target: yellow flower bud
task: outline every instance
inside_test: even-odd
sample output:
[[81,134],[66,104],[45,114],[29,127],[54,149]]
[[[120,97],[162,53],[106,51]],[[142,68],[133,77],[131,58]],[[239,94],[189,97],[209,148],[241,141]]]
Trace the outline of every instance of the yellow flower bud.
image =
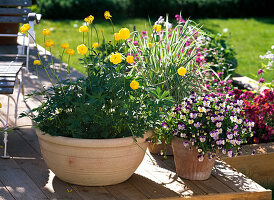
[[121,38],[120,39],[120,34],[119,33],[115,33],[114,36],[115,41],[119,41]]
[[91,15],[87,17],[84,19],[84,21],[90,23],[88,24],[92,24],[92,23],[94,19],[94,16]]
[[152,48],[153,47],[153,43],[148,43],[149,48]]
[[130,83],[130,85],[131,89],[135,90],[139,88],[139,82],[138,82],[134,80]]
[[180,67],[177,71],[177,72],[180,76],[184,76],[187,72],[187,71],[184,67]]
[[45,47],[52,47],[54,45],[54,41],[50,39],[49,39],[45,41]]
[[20,32],[24,34],[25,33],[29,30],[30,30],[31,27],[30,24],[27,23],[25,24],[21,27],[20,28]]
[[122,57],[120,53],[113,53],[110,57],[110,62],[112,62],[114,64],[118,64],[122,62]]
[[41,61],[39,60],[34,60],[33,65],[41,65]]
[[100,44],[98,43],[93,43],[92,47],[95,49],[96,48],[100,46]]
[[161,25],[153,25],[153,29],[157,31],[155,32],[160,32],[161,30]]
[[64,43],[60,46],[64,49],[68,49],[69,48],[69,44],[68,43]]
[[134,57],[132,56],[127,56],[126,60],[129,64],[133,63],[134,59]]
[[130,33],[129,29],[125,28],[123,28],[119,31],[120,37],[120,38],[125,40],[129,38],[130,37]]
[[48,29],[43,29],[42,32],[43,35],[46,36],[50,35],[50,30]]
[[82,45],[78,45],[77,48],[77,52],[82,55],[85,55],[87,53],[88,49],[84,44],[80,44]]
[[88,32],[89,30],[87,26],[82,26],[79,28],[79,32]]
[[105,11],[104,14],[105,19],[107,19],[107,20],[111,18],[113,16],[111,16],[109,11]]
[[0,101],[0,108],[2,108],[2,103]]
[[75,51],[72,49],[67,49],[66,52],[66,54],[70,55],[74,55]]

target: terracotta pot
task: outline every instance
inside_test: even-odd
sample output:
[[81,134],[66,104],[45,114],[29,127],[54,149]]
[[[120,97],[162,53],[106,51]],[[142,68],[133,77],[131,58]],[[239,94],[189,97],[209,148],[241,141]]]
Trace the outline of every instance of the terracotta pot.
[[[19,24],[20,23],[0,23],[0,33],[3,34],[18,34]],[[0,44],[3,45],[13,45],[17,44],[17,37],[0,37]]]
[[174,158],[176,169],[177,174],[181,177],[186,179],[193,180],[205,180],[209,178],[216,159],[216,156],[210,160],[208,159],[208,155],[205,156],[202,162],[198,161],[197,155],[198,156],[199,155],[196,149],[189,150],[189,147],[185,147],[182,140],[178,137],[174,137],[172,141],[172,143]]
[[48,166],[55,174],[59,178],[64,181],[75,184],[89,186],[102,186],[120,183],[128,179],[132,175],[143,160],[148,144],[145,139],[152,135],[151,131],[146,132],[143,138],[137,138],[137,146],[132,137],[113,139],[84,139],[70,138],[58,136],[52,136],[44,133],[37,129],[35,134],[37,134],[42,154],[45,161]]
[[157,155],[161,154],[162,149],[166,155],[173,155],[172,145],[170,144],[160,144],[152,143],[150,142],[148,146],[148,148],[151,154],[157,154]]

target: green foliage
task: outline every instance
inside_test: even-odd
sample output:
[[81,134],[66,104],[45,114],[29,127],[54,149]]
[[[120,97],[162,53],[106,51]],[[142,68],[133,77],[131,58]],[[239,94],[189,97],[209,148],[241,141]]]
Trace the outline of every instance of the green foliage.
[[121,17],[125,16],[130,17],[157,17],[166,13],[168,13],[172,16],[182,11],[184,17],[199,18],[215,18],[238,17],[272,16],[272,0],[196,0],[153,0],[148,0],[144,1],[134,0],[106,0],[102,1],[92,0],[37,0],[40,11],[44,17],[53,19],[62,18],[70,19],[81,18],[83,16],[92,14],[97,17],[102,16],[103,11],[108,10],[116,17]]
[[[139,45],[135,45],[131,42],[129,42],[131,53],[137,57],[136,64],[140,69],[140,73],[146,76],[150,83],[161,88],[161,90],[168,91],[175,101],[178,102],[184,97],[188,95],[193,91],[200,92],[202,88],[203,78],[199,72],[201,69],[195,61],[197,54],[196,48],[198,47],[199,43],[197,40],[197,35],[204,35],[203,31],[198,28],[191,20],[187,20],[185,24],[179,23],[172,29],[164,25],[168,23],[168,18],[164,24],[162,22],[163,32],[153,31],[152,36],[143,36],[138,32],[134,32],[133,40],[138,41]],[[183,68],[187,71],[185,75],[181,76],[177,73],[179,68]],[[148,46],[151,42],[152,47]]]

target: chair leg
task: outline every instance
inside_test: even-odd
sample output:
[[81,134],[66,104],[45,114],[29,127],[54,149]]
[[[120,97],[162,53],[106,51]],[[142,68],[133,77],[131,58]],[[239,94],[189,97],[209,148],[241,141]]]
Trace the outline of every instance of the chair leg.
[[4,141],[3,139],[4,145],[4,155],[0,157],[6,159],[10,158],[11,157],[7,155],[7,150],[8,138],[8,134],[7,129],[8,129],[9,113],[10,99],[10,95],[8,95],[8,101],[7,110],[7,114],[6,123],[4,127],[5,132],[4,133]]

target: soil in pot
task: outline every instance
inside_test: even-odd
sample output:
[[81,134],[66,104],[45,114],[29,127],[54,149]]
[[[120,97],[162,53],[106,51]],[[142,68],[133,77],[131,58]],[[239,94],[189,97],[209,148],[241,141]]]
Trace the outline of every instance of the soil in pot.
[[180,138],[176,137],[174,137],[172,141],[172,145],[176,170],[177,173],[180,177],[191,180],[205,180],[209,178],[216,159],[216,155],[213,159],[209,159],[207,153],[204,157],[203,161],[201,163],[198,159],[197,156],[199,155],[197,149],[195,148],[190,150],[189,147],[185,147],[183,142]]
[[120,183],[128,179],[135,171],[143,160],[148,143],[145,139],[152,135],[150,131],[145,134],[143,138],[137,138],[138,145],[135,143],[132,137],[113,139],[85,139],[69,138],[58,136],[50,136],[49,134],[45,134],[38,129],[36,130],[42,154],[45,161],[48,166],[55,174],[59,178],[64,181],[78,185],[93,186],[105,186]]

